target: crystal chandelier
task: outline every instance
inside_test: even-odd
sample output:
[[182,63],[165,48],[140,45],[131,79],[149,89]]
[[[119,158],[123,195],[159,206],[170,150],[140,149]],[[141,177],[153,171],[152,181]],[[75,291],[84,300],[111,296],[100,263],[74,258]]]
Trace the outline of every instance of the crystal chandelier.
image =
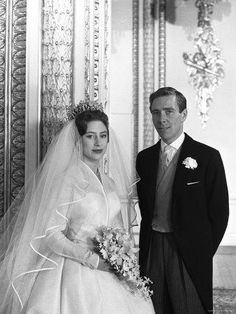
[[189,75],[191,84],[194,88],[196,92],[196,98],[200,119],[203,127],[205,127],[209,117],[208,112],[210,107],[213,102],[213,92],[222,82],[224,75],[224,71],[223,67],[224,61],[221,56],[222,51],[219,45],[219,43],[214,34],[214,30],[211,26],[210,20],[210,16],[213,12],[213,8],[217,0],[196,0],[195,5],[198,9],[198,28],[194,40],[195,53],[188,53],[184,52],[183,55],[184,62],[187,66],[187,71]]

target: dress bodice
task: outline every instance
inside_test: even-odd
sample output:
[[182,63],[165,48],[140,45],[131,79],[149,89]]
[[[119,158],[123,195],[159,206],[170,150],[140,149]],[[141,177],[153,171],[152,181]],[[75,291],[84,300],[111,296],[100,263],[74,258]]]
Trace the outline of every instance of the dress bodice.
[[68,222],[68,226],[66,235],[70,240],[88,243],[90,239],[94,236],[98,227],[103,226],[110,226],[123,227],[122,218],[120,208],[121,206],[120,201],[115,189],[115,185],[111,178],[105,175],[102,175],[102,184],[95,174],[89,169],[91,172],[89,176],[89,181],[87,185],[81,194],[81,187],[78,186],[76,179],[73,183],[72,201],[67,214]]

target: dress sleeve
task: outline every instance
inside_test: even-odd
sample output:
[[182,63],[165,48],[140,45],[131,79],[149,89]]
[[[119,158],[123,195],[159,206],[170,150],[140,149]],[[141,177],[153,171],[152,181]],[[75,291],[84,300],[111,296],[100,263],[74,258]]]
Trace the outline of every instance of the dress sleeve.
[[99,256],[95,253],[79,244],[74,242],[70,240],[65,236],[64,232],[66,225],[58,227],[52,231],[47,232],[46,238],[46,242],[48,246],[55,254],[77,261],[83,265],[87,266],[93,269],[98,267],[99,260]]
[[75,195],[75,180],[73,174],[66,178],[63,188],[63,193],[58,194],[57,196],[59,200],[57,204],[66,204],[58,209],[59,215],[53,215],[49,224],[53,228],[49,228],[46,233],[46,244],[55,254],[71,259],[89,267],[93,269],[98,267],[99,261],[99,257],[96,253],[92,252],[89,248],[84,246],[77,242],[74,242],[67,237],[66,235],[68,224],[68,219],[70,219],[70,203],[74,203],[73,202]]

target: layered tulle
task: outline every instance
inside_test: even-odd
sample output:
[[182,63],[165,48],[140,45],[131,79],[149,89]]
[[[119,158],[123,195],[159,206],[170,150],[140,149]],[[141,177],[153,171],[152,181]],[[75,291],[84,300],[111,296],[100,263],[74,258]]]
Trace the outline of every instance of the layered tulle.
[[[0,313],[19,313],[22,309],[27,307],[40,276],[53,276],[61,274],[65,259],[72,261],[81,267],[96,268],[97,258],[93,253],[87,239],[92,237],[96,226],[103,224],[108,224],[112,210],[109,206],[107,199],[107,193],[117,193],[121,202],[122,224],[128,229],[130,222],[134,223],[135,215],[129,201],[129,197],[131,182],[127,174],[123,160],[122,154],[112,134],[110,138],[109,161],[109,172],[114,181],[108,179],[106,192],[97,178],[82,160],[82,150],[80,142],[80,137],[72,120],[62,130],[52,143],[42,164],[18,196],[1,222],[0,229],[2,233],[0,244],[0,254],[1,258],[0,271],[0,294],[1,298]],[[83,232],[85,228],[87,236],[86,241],[78,243],[69,240],[67,236],[68,228],[72,228],[75,220],[77,231]],[[76,212],[81,214],[84,202],[87,207],[89,200],[92,202],[90,215],[80,215],[74,220],[72,213]],[[59,234],[59,241],[54,237]],[[99,213],[97,221],[95,213]],[[55,244],[50,247],[50,241]],[[93,203],[96,198],[98,202]]]

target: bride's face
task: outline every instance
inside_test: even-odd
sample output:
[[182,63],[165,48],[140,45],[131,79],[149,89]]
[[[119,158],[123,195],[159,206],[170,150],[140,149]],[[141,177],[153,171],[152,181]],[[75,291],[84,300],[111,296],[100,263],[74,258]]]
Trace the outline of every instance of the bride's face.
[[87,131],[82,137],[83,155],[85,163],[86,161],[90,163],[95,163],[99,162],[105,153],[107,148],[108,140],[108,134],[107,129],[103,122],[99,121],[91,121],[87,123]]

